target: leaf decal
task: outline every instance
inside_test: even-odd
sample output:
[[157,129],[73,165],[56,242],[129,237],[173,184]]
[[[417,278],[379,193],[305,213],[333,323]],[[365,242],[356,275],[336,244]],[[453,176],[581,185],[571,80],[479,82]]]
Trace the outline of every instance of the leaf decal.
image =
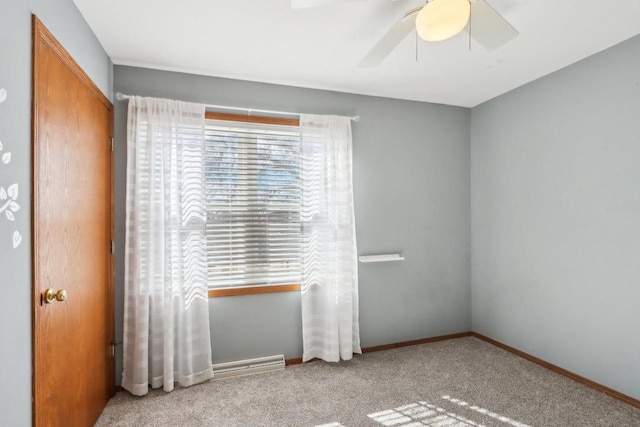
[[22,240],[22,235],[18,232],[20,231],[14,231],[12,241],[13,249],[15,249],[21,244]]
[[9,205],[9,209],[14,212],[17,212],[20,208],[19,204],[14,201],[11,201]]
[[0,200],[3,200],[7,199],[7,193],[4,188],[5,187],[0,187]]
[[18,196],[18,184],[16,183],[8,187],[7,192],[8,195],[11,199],[16,200]]
[[7,219],[11,221],[15,221],[15,217],[13,213],[9,210],[6,210],[5,212]]
[[7,164],[10,163],[12,155],[11,152],[7,152],[2,155],[2,159],[3,163]]
[[8,95],[6,89],[4,88],[0,88],[0,103],[2,103],[6,101]]

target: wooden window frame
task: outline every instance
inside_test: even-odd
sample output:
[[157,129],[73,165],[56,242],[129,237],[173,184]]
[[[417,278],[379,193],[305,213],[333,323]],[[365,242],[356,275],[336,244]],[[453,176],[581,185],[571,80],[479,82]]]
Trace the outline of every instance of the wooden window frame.
[[[208,297],[212,298],[260,294],[290,292],[300,291],[302,284],[297,283],[293,284],[267,285],[261,285],[241,287],[234,287],[208,290]],[[223,113],[207,111],[205,114],[205,119],[210,120],[216,120],[279,125],[286,126],[299,127],[299,119],[284,118],[261,116],[255,116]]]
[[254,123],[279,125],[288,126],[299,127],[299,119],[270,117],[264,116],[255,116],[223,113],[206,111],[205,114],[205,119],[210,120],[217,120],[230,121]]
[[300,291],[302,285],[298,284],[283,284],[281,285],[260,285],[244,287],[234,287],[208,290],[208,294],[209,298],[225,297],[230,296],[252,295],[255,294],[278,293]]

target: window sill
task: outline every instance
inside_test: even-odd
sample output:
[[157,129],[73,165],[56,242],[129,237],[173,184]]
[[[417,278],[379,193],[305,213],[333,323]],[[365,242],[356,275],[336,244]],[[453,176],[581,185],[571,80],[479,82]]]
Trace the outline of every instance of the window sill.
[[281,285],[274,285],[256,286],[222,289],[212,289],[208,291],[208,297],[211,298],[247,295],[271,293],[289,292],[300,291],[302,285],[298,284],[285,284]]

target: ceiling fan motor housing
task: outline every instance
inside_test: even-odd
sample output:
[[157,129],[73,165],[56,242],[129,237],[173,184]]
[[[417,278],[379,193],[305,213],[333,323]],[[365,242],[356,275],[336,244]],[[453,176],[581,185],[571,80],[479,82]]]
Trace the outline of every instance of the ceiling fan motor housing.
[[471,9],[470,0],[429,0],[416,16],[416,29],[420,38],[426,41],[436,42],[448,39],[460,33],[466,26],[470,16]]

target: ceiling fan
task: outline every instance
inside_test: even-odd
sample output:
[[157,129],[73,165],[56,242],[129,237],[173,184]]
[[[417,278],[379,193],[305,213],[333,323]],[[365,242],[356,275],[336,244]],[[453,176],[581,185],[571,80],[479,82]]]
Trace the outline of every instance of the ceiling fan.
[[[411,9],[404,14],[400,21],[393,25],[365,56],[358,65],[362,67],[372,67],[381,63],[414,28],[417,32],[418,36],[424,40],[433,42],[445,40],[454,36],[464,30],[468,32],[471,38],[488,50],[494,50],[512,40],[519,35],[518,31],[484,0],[427,0],[424,6]],[[291,0],[292,8],[297,9],[323,6],[335,3],[347,3],[355,0]]]

